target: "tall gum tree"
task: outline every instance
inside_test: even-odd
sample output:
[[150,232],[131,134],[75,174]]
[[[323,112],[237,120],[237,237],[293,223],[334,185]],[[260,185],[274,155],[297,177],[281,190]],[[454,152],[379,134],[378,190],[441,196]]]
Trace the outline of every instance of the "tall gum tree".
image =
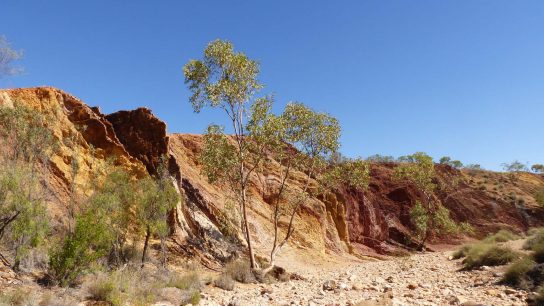
[[242,227],[249,252],[250,266],[256,269],[256,264],[247,216],[247,209],[248,203],[247,190],[251,173],[258,167],[258,162],[250,165],[248,133],[246,125],[247,117],[251,104],[255,103],[254,94],[263,87],[258,81],[259,66],[257,62],[248,58],[244,53],[234,51],[233,45],[228,41],[217,40],[210,43],[204,50],[204,58],[200,60],[191,60],[183,68],[186,83],[192,93],[190,100],[195,112],[199,113],[204,107],[221,108],[229,118],[233,134],[234,146],[227,138],[221,127],[217,126],[209,126],[206,139],[207,143],[203,160],[221,162],[229,171],[228,175],[206,167],[209,180],[214,181],[226,176],[229,180],[239,202],[242,215]]
[[[255,93],[263,86],[256,80],[259,69],[256,62],[247,58],[243,53],[235,52],[231,43],[225,41],[217,40],[206,46],[203,60],[191,60],[184,67],[185,81],[192,93],[190,101],[196,113],[206,106],[223,110],[231,124],[232,134],[228,136],[222,126],[210,125],[204,138],[204,147],[200,157],[204,172],[210,182],[226,182],[231,189],[239,206],[241,227],[248,248],[250,263],[253,269],[259,268],[256,262],[252,243],[247,210],[249,202],[247,191],[252,175],[273,159],[280,163],[279,185],[267,190],[273,200],[271,217],[274,227],[274,239],[271,248],[268,267],[262,270],[265,274],[274,267],[276,255],[292,236],[295,228],[295,216],[308,197],[311,182],[318,182],[326,161],[330,159],[339,147],[340,126],[335,118],[325,113],[318,113],[298,102],[289,103],[281,115],[272,114],[273,97],[254,98]],[[305,179],[301,188],[293,188],[288,183],[295,169],[304,174]],[[284,218],[287,228],[282,232],[279,225]]]

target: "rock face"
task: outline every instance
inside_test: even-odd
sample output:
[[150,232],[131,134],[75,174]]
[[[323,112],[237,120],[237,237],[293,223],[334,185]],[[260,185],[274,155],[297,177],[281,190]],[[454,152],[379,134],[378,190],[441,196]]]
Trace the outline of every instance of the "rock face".
[[[202,135],[178,134],[168,135],[166,124],[154,116],[149,109],[141,108],[131,111],[121,111],[104,116],[98,108],[91,108],[76,98],[57,89],[46,87],[24,89],[0,90],[0,106],[24,105],[37,109],[51,117],[49,126],[58,140],[60,148],[51,159],[52,171],[50,181],[56,195],[48,207],[61,223],[68,197],[68,186],[73,177],[70,166],[73,158],[82,166],[75,181],[87,195],[90,191],[84,187],[100,169],[100,165],[111,158],[136,176],[155,174],[162,155],[168,157],[168,167],[174,183],[185,200],[171,215],[172,233],[181,254],[201,256],[202,260],[211,262],[227,260],[241,251],[242,237],[236,225],[236,208],[225,186],[209,184],[200,171],[198,156],[203,144]],[[326,191],[307,200],[297,217],[297,228],[289,245],[282,251],[292,260],[297,260],[297,253],[324,256],[329,253],[392,252],[396,247],[410,245],[412,240],[412,227],[409,216],[410,209],[423,194],[410,182],[393,180],[394,163],[371,165],[371,181],[368,190],[357,190],[346,187]],[[544,177],[528,173],[508,174],[485,171],[456,170],[446,166],[437,166],[437,190],[435,195],[451,212],[454,220],[470,222],[481,236],[505,226],[517,231],[540,224],[544,218],[544,210],[537,205],[533,197],[535,191],[544,187]],[[263,181],[279,177],[279,164],[274,162],[252,178],[250,192],[251,203],[250,210],[251,230],[259,256],[268,254],[272,239],[271,206],[266,194],[262,194]],[[289,184],[299,189],[304,174],[295,172]],[[438,237],[443,240],[448,241],[449,237]]]
[[154,116],[150,110],[146,108],[140,108],[130,111],[120,111],[105,116],[106,120],[111,123],[118,138],[130,154],[142,162],[150,173],[155,173],[161,157],[168,155],[168,141],[169,139],[167,135],[166,124]]

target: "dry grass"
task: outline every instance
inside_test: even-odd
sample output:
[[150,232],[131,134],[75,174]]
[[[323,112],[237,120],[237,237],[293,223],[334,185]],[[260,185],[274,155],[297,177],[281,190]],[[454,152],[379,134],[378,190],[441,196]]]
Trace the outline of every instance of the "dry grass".
[[128,269],[105,273],[97,274],[93,280],[89,282],[86,286],[90,298],[97,301],[105,301],[115,306],[128,304],[133,305],[148,305],[161,300],[161,288],[174,287],[179,289],[183,292],[184,298],[182,301],[176,301],[176,303],[185,304],[189,303],[193,304],[197,304],[200,299],[200,280],[196,272],[191,272],[185,275],[180,275],[172,272],[164,271],[158,271],[154,273],[134,268],[126,268]]
[[249,262],[242,260],[237,260],[226,265],[225,268],[224,274],[229,275],[232,279],[242,283],[256,283],[256,278],[254,274],[251,269]]
[[508,247],[489,243],[478,243],[471,247],[462,263],[465,270],[472,270],[484,266],[495,266],[508,264],[518,258],[519,254]]
[[35,293],[28,289],[18,288],[17,289],[10,291],[0,293],[0,305],[28,306],[38,305],[38,298]]
[[492,243],[501,242],[505,242],[518,239],[521,237],[517,235],[508,230],[503,229],[501,230],[500,230],[496,233],[489,236],[484,239],[484,241]]
[[235,285],[235,281],[233,280],[231,276],[223,273],[218,278],[214,280],[214,286],[215,286],[224,290],[230,291],[234,290]]
[[528,283],[526,275],[530,270],[534,267],[535,263],[529,256],[526,256],[516,261],[509,266],[502,279],[502,283],[509,285],[526,289],[530,286]]
[[466,257],[468,253],[473,246],[472,244],[468,244],[464,245],[452,254],[452,258],[454,259],[458,259]]
[[532,250],[539,245],[544,245],[544,228],[535,228],[530,230],[529,230],[527,234],[531,236],[525,241],[525,242],[523,246],[524,249],[528,250]]

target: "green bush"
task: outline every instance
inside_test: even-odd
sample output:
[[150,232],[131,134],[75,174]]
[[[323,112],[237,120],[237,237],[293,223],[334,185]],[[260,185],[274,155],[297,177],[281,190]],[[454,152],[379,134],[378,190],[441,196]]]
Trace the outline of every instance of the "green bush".
[[540,245],[544,245],[544,229],[542,228],[536,228],[529,231],[528,230],[528,235],[531,235],[530,236],[525,242],[523,246],[524,249],[528,250],[532,250],[536,247]]
[[519,236],[515,234],[508,230],[504,229],[500,230],[496,233],[489,236],[484,239],[484,241],[492,243],[495,242],[505,242],[518,239],[520,238]]
[[58,249],[53,250],[50,260],[50,274],[57,283],[62,286],[69,286],[74,285],[77,278],[82,273],[90,268],[91,264],[100,258],[106,255],[110,249],[112,239],[109,226],[100,221],[100,217],[90,212],[77,217],[74,232],[69,234],[63,241]]
[[28,306],[36,305],[37,301],[37,297],[35,295],[32,291],[27,289],[18,288],[12,291],[0,292],[0,305]]
[[113,279],[105,276],[100,276],[88,285],[87,290],[89,294],[89,299],[97,301],[110,301],[114,300],[119,293]]
[[532,255],[534,260],[538,263],[544,263],[544,244],[542,243],[541,243],[533,246],[532,251],[533,249]]
[[[109,303],[114,306],[129,305],[148,305],[159,301],[160,297],[159,293],[161,288],[167,287],[167,283],[163,280],[164,274],[163,270],[153,274],[137,268],[130,266],[122,270],[118,270],[108,273],[100,273],[94,276],[94,279],[89,282],[86,287],[88,293],[91,299],[98,301],[104,301]],[[193,289],[187,297],[192,297]]]
[[499,246],[495,244],[485,243],[480,243],[473,246],[468,252],[465,259],[463,260],[464,270],[470,270],[478,268],[482,266],[491,266],[504,265],[515,260],[519,255],[511,249],[503,246]]
[[466,257],[473,245],[471,244],[467,244],[465,245],[464,245],[453,253],[452,256],[453,259],[458,259]]
[[195,290],[191,292],[189,296],[183,303],[183,304],[187,304],[198,305],[200,302],[201,296],[199,291],[197,290]]
[[525,279],[526,274],[532,269],[535,264],[531,257],[526,256],[514,262],[509,266],[504,275],[502,279],[503,283],[513,286],[519,286],[517,287],[523,286]]
[[199,274],[193,271],[183,275],[177,274],[177,273],[173,275],[168,279],[167,283],[167,287],[175,287],[182,290],[199,289],[200,289],[200,279]]

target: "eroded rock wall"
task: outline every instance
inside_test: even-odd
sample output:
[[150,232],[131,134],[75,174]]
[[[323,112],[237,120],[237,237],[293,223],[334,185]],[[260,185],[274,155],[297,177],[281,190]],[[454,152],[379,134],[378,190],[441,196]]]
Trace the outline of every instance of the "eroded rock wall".
[[[0,90],[0,106],[24,105],[36,109],[50,117],[49,126],[59,143],[59,149],[51,159],[49,182],[56,194],[48,206],[57,219],[62,219],[69,196],[69,185],[74,177],[71,169],[72,159],[77,159],[80,169],[74,181],[85,192],[85,188],[104,162],[111,158],[137,176],[155,174],[161,157],[168,156],[168,168],[176,187],[184,199],[170,216],[173,237],[181,254],[200,256],[210,262],[227,260],[243,249],[243,239],[237,225],[236,206],[226,186],[209,184],[201,172],[198,157],[203,145],[202,135],[180,134],[168,134],[166,124],[154,116],[149,109],[143,108],[103,115],[98,108],[92,108],[71,95],[54,88],[39,88]],[[292,259],[306,253],[312,256],[326,256],[329,252],[338,254],[375,252],[384,253],[412,243],[412,228],[409,212],[416,201],[422,199],[422,194],[411,182],[393,179],[394,164],[371,164],[371,181],[367,190],[357,190],[346,186],[335,190],[329,190],[309,199],[302,207],[296,221],[297,226],[292,240],[284,251]],[[480,236],[504,227],[519,231],[543,223],[544,213],[531,196],[544,185],[544,178],[540,175],[521,173],[516,175],[483,171],[461,171],[445,166],[438,166],[436,198],[451,210],[454,220],[471,222]],[[264,192],[264,183],[279,181],[280,169],[278,162],[271,161],[266,169],[252,177],[250,192],[250,227],[259,255],[267,256],[272,241],[271,200]],[[304,173],[294,172],[288,183],[292,189],[301,189],[304,181]],[[288,224],[282,220],[281,226],[284,231]],[[446,236],[443,241],[452,242]]]

